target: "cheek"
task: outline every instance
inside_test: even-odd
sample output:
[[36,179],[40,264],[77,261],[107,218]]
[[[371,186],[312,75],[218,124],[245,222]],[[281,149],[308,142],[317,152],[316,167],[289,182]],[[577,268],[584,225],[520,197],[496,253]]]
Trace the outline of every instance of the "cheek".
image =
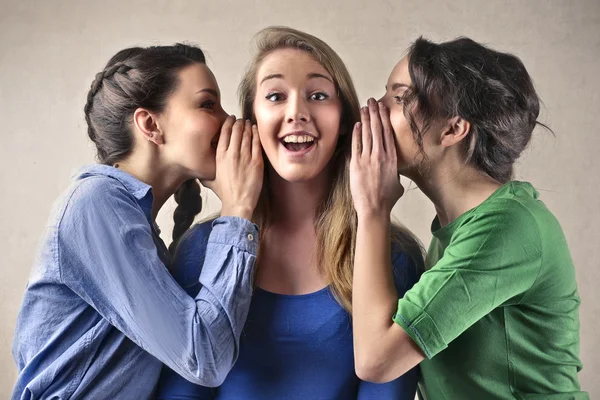
[[221,122],[216,116],[210,115],[201,115],[189,120],[194,125],[189,128],[194,137],[201,141],[205,141],[210,142],[219,131],[221,126]]
[[324,139],[328,140],[337,141],[340,132],[341,114],[341,110],[337,107],[333,107],[329,109],[325,109],[321,112],[316,115],[316,121],[317,127]]
[[259,106],[254,107],[254,114],[256,119],[256,123],[259,131],[259,135],[261,140],[266,140],[276,134],[277,121],[279,120],[278,113],[274,110],[267,107]]
[[402,111],[398,110],[393,110],[395,111],[390,112],[390,120],[394,133],[395,138],[397,142],[402,143],[406,142],[406,136],[411,134],[409,125]]

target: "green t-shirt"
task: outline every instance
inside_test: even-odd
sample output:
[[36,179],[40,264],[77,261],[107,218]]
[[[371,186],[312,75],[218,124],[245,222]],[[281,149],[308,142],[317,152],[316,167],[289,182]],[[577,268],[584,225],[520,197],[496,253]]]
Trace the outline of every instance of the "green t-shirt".
[[450,399],[470,400],[503,399],[590,399],[586,392],[581,392],[577,374],[583,368],[579,358],[579,325],[578,310],[580,303],[573,264],[562,229],[556,219],[538,198],[538,194],[529,183],[513,181],[504,185],[481,204],[441,229],[436,218],[432,226],[433,238],[428,252],[427,269],[417,284],[400,299],[394,321],[403,327],[424,352],[426,359],[420,364],[422,377],[419,387],[420,395],[427,400]]

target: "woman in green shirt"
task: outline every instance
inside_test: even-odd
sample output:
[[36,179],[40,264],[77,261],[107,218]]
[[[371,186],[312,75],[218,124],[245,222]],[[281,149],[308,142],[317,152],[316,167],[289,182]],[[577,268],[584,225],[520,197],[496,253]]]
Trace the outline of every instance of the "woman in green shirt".
[[[577,374],[582,367],[579,358],[579,303],[574,268],[562,229],[530,183],[513,181],[513,164],[529,143],[539,112],[539,100],[530,77],[520,59],[510,54],[498,52],[465,38],[438,44],[420,38],[411,46],[406,57],[396,65],[387,82],[385,96],[378,102],[370,98],[354,131],[351,185],[358,221],[353,287],[353,322],[356,372],[361,379],[378,382],[390,381],[419,364],[423,375],[418,388],[422,399],[589,399],[580,389]],[[390,211],[403,192],[398,173],[412,179],[435,206],[437,214],[432,224],[433,239],[428,251],[427,270],[416,285],[400,300],[396,299],[389,258]]]

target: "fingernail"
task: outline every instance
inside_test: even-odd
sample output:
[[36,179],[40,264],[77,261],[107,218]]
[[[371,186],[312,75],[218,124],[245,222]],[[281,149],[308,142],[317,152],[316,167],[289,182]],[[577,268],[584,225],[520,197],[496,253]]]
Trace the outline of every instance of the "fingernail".
[[369,98],[368,103],[369,105],[373,105],[375,104],[375,100],[373,98]]
[[379,108],[381,109],[385,109],[385,105],[381,102],[378,102]]
[[368,110],[369,109],[365,106],[366,107],[362,107],[361,110],[362,111],[366,113]]
[[361,122],[357,122],[356,126],[357,124],[357,129],[361,129],[362,125],[362,123]]

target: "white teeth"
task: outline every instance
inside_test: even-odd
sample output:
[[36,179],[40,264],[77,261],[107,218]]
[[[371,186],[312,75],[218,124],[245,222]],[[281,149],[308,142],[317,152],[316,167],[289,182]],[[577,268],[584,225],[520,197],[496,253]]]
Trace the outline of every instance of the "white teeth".
[[300,143],[313,142],[314,138],[310,136],[306,135],[296,136],[298,135],[290,135],[285,137],[283,140],[286,143]]

